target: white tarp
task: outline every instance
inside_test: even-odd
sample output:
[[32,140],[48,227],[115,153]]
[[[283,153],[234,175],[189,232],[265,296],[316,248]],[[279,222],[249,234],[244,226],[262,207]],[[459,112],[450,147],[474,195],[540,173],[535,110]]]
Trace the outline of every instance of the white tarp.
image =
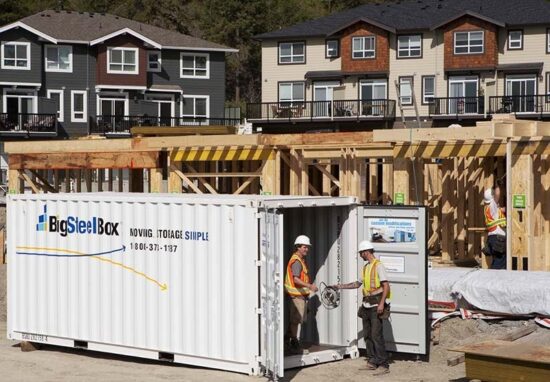
[[465,277],[468,273],[476,271],[476,269],[468,268],[461,268],[457,267],[455,268],[430,268],[428,271],[428,299],[433,301],[448,302],[452,302],[457,300],[452,295],[452,289],[456,282]]
[[505,271],[501,270],[479,270],[467,274],[453,285],[452,292],[462,296],[468,303],[482,310],[494,312],[514,314],[526,314],[537,313],[543,315],[550,315],[550,272]]

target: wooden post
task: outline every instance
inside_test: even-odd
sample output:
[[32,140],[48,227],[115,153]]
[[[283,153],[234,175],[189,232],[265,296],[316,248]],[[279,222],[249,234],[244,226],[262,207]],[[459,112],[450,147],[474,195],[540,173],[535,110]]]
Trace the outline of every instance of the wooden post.
[[20,172],[19,170],[8,169],[8,189],[10,194],[19,194],[23,192],[24,188],[22,182],[22,181],[19,176]]
[[532,226],[533,230],[532,241],[532,249],[529,260],[529,271],[545,271],[546,266],[545,262],[548,255],[545,251],[544,232],[543,234],[544,224],[544,217],[542,213],[543,209],[543,194],[544,196],[542,180],[545,174],[545,170],[543,165],[543,161],[540,155],[533,155],[533,186],[534,190],[533,201],[533,221]]
[[368,182],[369,196],[368,198],[369,204],[377,204],[379,195],[378,194],[378,181],[379,177],[378,170],[378,160],[375,158],[369,158],[369,171]]
[[114,173],[113,169],[109,169],[108,172],[108,191],[112,192],[113,190],[113,179]]
[[71,192],[71,170],[67,169],[65,171],[65,192]]
[[393,194],[393,181],[394,179],[393,162],[391,159],[384,159],[384,164],[382,168],[382,182],[383,204],[387,205],[393,202],[394,195]]
[[442,159],[442,171],[443,175],[442,184],[442,197],[441,201],[442,205],[441,240],[441,246],[442,262],[450,262],[454,255],[454,233],[453,229],[454,223],[453,195],[453,191],[456,187],[456,181],[453,185],[454,162],[453,159]]
[[150,192],[153,193],[159,193],[163,192],[162,188],[163,184],[162,173],[162,168],[152,168],[149,172],[149,178]]
[[[173,166],[180,171],[182,170],[182,162],[173,161],[169,159],[171,162],[168,168],[169,173],[168,174],[168,193],[181,193],[182,191],[183,183],[181,177],[174,171],[169,167]],[[162,173],[161,176],[162,178]]]
[[[510,252],[508,255],[508,269],[512,269],[512,259],[517,258],[517,270],[529,270],[532,251],[533,219],[533,201],[534,197],[533,176],[533,159],[531,155],[512,155],[513,151],[513,146],[522,144],[509,141],[507,146],[509,155],[507,155],[508,165],[509,186],[508,209],[508,228],[507,233]],[[519,206],[520,199],[525,200],[525,208]],[[518,202],[518,206],[514,207],[514,196]]]
[[291,166],[290,171],[290,195],[301,195],[301,181],[302,183],[301,174],[302,176],[299,154],[296,149],[290,149],[290,162]]
[[[330,178],[328,177],[326,173],[322,173],[322,195],[325,196],[330,196],[332,195],[331,190],[332,186],[332,182]],[[331,172],[332,167],[330,163],[330,159],[325,162],[319,163],[319,165],[324,167],[327,173],[330,174]]]
[[98,188],[98,192],[102,192],[103,190],[104,172],[104,170],[102,169],[98,169],[97,172],[97,178]]
[[[86,169],[85,168],[84,173],[86,188],[86,192],[92,192],[92,170],[88,169]],[[57,173],[56,175],[56,185],[57,183]]]
[[[394,192],[393,199],[395,204],[401,204],[400,202],[402,199],[404,205],[410,204],[410,191],[409,187],[410,183],[409,178],[410,170],[410,164],[409,159],[405,158],[394,158],[393,165]],[[401,199],[396,201],[396,198]]]
[[269,158],[263,161],[262,174],[261,178],[262,192],[263,194],[272,195],[276,195],[276,185],[275,187],[276,179],[276,155],[272,152],[269,157]]
[[144,191],[143,184],[143,169],[134,169],[130,170],[130,192],[136,192],[140,193]]
[[59,193],[60,189],[60,170],[56,169],[54,171],[54,187]]
[[468,172],[467,174],[465,163],[465,158],[457,158],[458,172],[458,182],[457,193],[455,199],[457,215],[457,234],[456,238],[457,242],[457,258],[463,261],[466,257],[466,251],[465,242],[466,238],[465,219],[466,200],[465,199],[466,183]]

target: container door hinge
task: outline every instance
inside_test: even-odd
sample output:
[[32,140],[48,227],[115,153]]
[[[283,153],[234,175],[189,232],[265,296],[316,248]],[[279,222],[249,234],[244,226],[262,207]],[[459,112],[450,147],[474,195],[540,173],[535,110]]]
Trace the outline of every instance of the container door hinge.
[[262,364],[264,360],[262,356],[256,355],[255,358],[256,362],[260,363],[261,364]]
[[255,264],[257,267],[261,267],[262,265],[262,261],[260,260],[255,260]]
[[263,309],[261,308],[255,308],[255,310],[256,314],[261,315],[263,314]]

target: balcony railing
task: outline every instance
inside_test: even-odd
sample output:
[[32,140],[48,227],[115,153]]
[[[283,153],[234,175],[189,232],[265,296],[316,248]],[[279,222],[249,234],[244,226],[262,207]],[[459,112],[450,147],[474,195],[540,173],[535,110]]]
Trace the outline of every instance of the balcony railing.
[[131,128],[136,127],[155,127],[153,126],[164,127],[193,126],[209,126],[213,125],[224,126],[235,126],[240,123],[240,119],[236,118],[215,118],[193,117],[166,117],[144,116],[103,115],[102,115],[97,117],[92,122],[90,128],[90,134],[129,134]]
[[251,103],[247,104],[247,119],[252,120],[275,121],[308,121],[332,119],[333,120],[362,120],[371,118],[376,119],[388,119],[395,118],[395,100],[383,99],[372,99],[368,100],[345,100],[323,101],[305,101],[283,102]]
[[15,133],[38,134],[36,135],[45,134],[57,134],[57,116],[54,114],[42,114],[0,113],[0,133]]
[[484,114],[485,108],[484,110],[485,104],[483,97],[439,97],[434,99],[429,105],[429,116],[442,116],[457,117],[472,115],[472,116]]
[[546,95],[526,95],[522,96],[495,96],[489,97],[490,111],[491,114],[504,113],[527,114],[537,114],[541,115],[550,113],[550,96]]

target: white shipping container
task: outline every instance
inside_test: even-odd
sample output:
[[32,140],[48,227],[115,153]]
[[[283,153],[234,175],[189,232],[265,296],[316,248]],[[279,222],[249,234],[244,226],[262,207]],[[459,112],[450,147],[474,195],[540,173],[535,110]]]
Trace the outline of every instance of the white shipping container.
[[391,265],[392,319],[385,329],[389,349],[420,354],[427,353],[426,308],[425,208],[419,207],[370,208],[361,206],[352,198],[280,197],[92,193],[88,194],[31,194],[8,195],[8,338],[163,360],[257,375],[263,373],[282,376],[284,369],[358,356],[358,348],[363,346],[361,325],[355,314],[361,300],[360,290],[342,292],[339,308],[329,309],[321,304],[318,295],[310,297],[308,319],[301,332],[302,340],[311,345],[309,354],[283,357],[283,342],[287,312],[283,289],[285,266],[291,254],[294,238],[301,233],[312,237],[313,248],[307,260],[314,282],[330,284],[354,281],[360,278],[362,261],[356,254],[358,241],[380,234],[380,226],[395,220],[413,228],[406,234],[397,230],[375,245],[376,252]]

